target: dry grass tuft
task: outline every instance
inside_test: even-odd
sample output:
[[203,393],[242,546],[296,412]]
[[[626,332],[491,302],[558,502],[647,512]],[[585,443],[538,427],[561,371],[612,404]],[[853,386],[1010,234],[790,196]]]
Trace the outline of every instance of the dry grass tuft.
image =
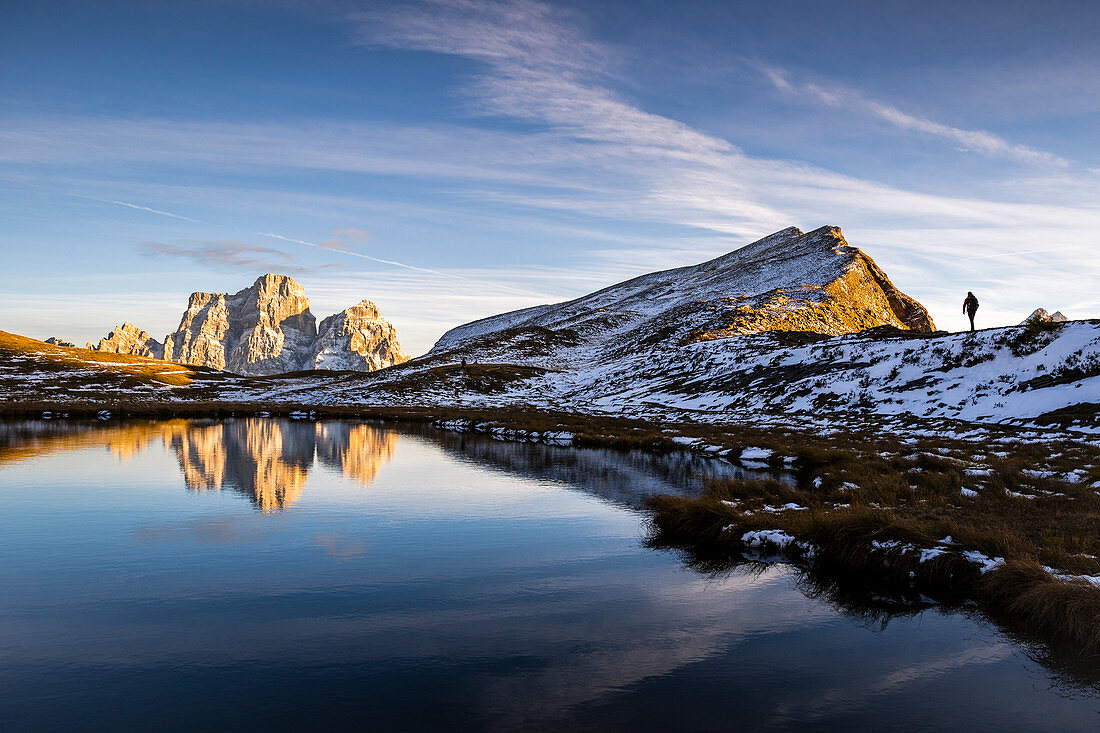
[[[842,578],[902,596],[918,591],[944,600],[976,599],[994,616],[1015,622],[1028,632],[1067,642],[1088,654],[1100,653],[1100,586],[1056,577],[1041,568],[1045,565],[1071,575],[1100,575],[1100,495],[1084,481],[1069,482],[1033,467],[1059,454],[1047,446],[1021,444],[1007,455],[985,456],[981,470],[967,470],[975,456],[940,446],[915,446],[893,452],[861,452],[851,446],[810,445],[795,449],[794,485],[772,480],[714,482],[700,498],[662,496],[649,499],[652,546],[688,551],[691,566],[716,571],[724,552],[727,563],[778,552],[823,576]],[[758,530],[779,530],[797,541],[782,546],[752,547],[741,539]],[[982,575],[981,566],[964,554],[970,550],[1005,561]],[[1063,459],[1095,466],[1095,454],[1065,452]],[[963,488],[977,492],[976,497],[962,494]]]
[[1058,639],[1075,645],[1082,655],[1094,655],[1100,653],[1100,589],[1085,581],[1054,578],[1036,563],[1013,561],[998,569],[988,573],[977,582],[976,594],[991,611],[992,615],[1032,634]]

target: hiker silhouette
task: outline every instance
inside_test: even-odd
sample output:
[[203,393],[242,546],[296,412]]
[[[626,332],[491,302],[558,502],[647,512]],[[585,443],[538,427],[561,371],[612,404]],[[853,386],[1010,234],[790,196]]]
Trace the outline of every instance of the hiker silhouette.
[[975,324],[974,322],[975,314],[979,306],[979,302],[974,293],[968,291],[968,294],[963,303],[963,312],[969,317],[970,323],[970,330],[975,332]]

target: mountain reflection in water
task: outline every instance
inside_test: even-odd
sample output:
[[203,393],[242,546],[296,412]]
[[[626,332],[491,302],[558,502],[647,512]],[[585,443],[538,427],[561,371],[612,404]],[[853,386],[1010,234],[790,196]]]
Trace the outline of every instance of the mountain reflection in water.
[[372,483],[383,466],[391,460],[400,438],[431,441],[456,458],[511,475],[540,478],[587,493],[624,508],[639,509],[645,497],[661,493],[693,495],[703,490],[707,479],[753,478],[769,474],[685,452],[660,455],[638,451],[623,453],[598,449],[566,448],[537,443],[499,441],[480,434],[462,434],[425,428],[404,433],[367,424],[335,421],[316,422],[266,418],[244,418],[223,420],[178,420],[113,424],[42,421],[0,424],[0,463],[61,451],[104,447],[124,463],[156,441],[175,453],[187,490],[200,493],[232,490],[247,496],[257,508],[266,513],[286,509],[299,500],[306,488],[310,470],[319,463],[339,472],[364,487]]
[[329,424],[249,418],[202,426],[193,425],[170,436],[170,446],[176,453],[188,489],[201,492],[229,488],[245,494],[264,512],[280,510],[291,505],[300,498],[307,482],[309,471],[316,462],[332,467],[365,487],[372,482],[381,466],[391,459],[397,443],[397,434],[366,425]]
[[307,483],[309,470],[318,462],[336,470],[365,487],[374,480],[380,468],[391,459],[398,441],[398,433],[363,424],[319,423],[263,418],[243,418],[215,422],[184,420],[97,425],[43,421],[0,425],[0,463],[54,452],[103,446],[125,463],[156,441],[175,452],[187,490],[198,492],[232,490],[247,496],[260,511],[271,512],[289,507],[300,498]]
[[625,452],[591,448],[564,448],[535,442],[500,441],[478,434],[431,431],[430,436],[451,455],[503,473],[552,481],[593,495],[624,508],[639,509],[646,497],[658,494],[700,495],[708,480],[758,478],[766,476],[783,480],[788,477],[781,472],[753,470],[686,451],[658,454],[637,450]]

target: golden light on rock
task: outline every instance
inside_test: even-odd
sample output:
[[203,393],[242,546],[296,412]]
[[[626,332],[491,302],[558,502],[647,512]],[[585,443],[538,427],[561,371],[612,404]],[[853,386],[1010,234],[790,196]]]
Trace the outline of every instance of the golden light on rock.
[[0,464],[57,452],[104,447],[125,463],[156,441],[175,454],[187,489],[197,493],[231,490],[247,496],[257,508],[268,513],[289,507],[300,499],[307,484],[310,469],[319,463],[336,470],[365,488],[373,482],[382,466],[392,458],[398,441],[397,433],[366,425],[345,423],[320,423],[262,418],[246,418],[225,421],[181,420],[88,426],[37,421],[5,426],[5,434],[0,437]]

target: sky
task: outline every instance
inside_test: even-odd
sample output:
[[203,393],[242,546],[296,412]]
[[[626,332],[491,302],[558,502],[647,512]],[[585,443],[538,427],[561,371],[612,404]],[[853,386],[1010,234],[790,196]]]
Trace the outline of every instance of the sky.
[[430,0],[389,3],[310,0],[197,0],[184,2],[5,2],[0,34],[0,328],[39,338],[59,336],[83,345],[128,319],[159,338],[175,329],[191,291],[236,292],[265,272],[288,273],[304,285],[318,319],[368,298],[377,303],[410,354],[424,353],[447,328],[498,312],[575,297],[644,272],[700,262],[792,225],[807,231],[829,223],[876,260],[898,287],[924,303],[941,329],[963,329],[961,302],[969,289],[980,297],[979,326],[1016,324],[1038,306],[1074,317],[1100,317],[1100,5],[1094,2],[935,1],[577,2]]

